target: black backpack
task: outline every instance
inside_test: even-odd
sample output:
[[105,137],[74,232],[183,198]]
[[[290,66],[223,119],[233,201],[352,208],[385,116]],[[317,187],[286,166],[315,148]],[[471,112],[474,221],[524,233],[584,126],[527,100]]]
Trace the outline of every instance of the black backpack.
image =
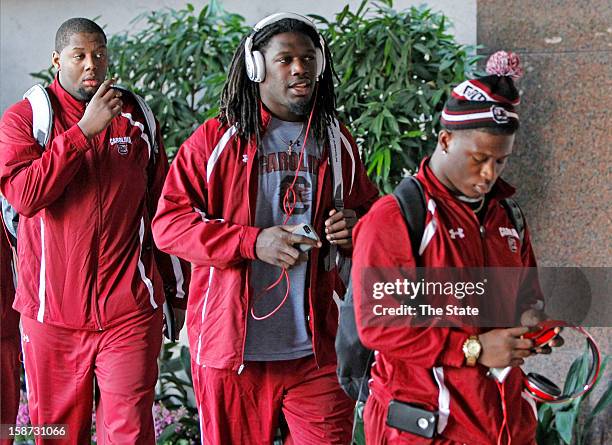
[[[356,401],[365,402],[369,395],[368,381],[370,377],[370,370],[374,357],[374,352],[364,347],[358,336],[355,317],[353,298],[352,282],[349,280],[344,300],[340,303],[339,312],[339,324],[335,342],[335,347],[337,355],[337,374],[340,385],[347,395]],[[413,252],[418,252],[423,235],[425,223],[426,209],[425,195],[421,184],[414,176],[408,176],[396,187],[393,194],[399,205],[407,227]],[[523,215],[518,204],[513,200],[508,198],[501,201],[519,235],[521,242],[523,241],[525,225]]]

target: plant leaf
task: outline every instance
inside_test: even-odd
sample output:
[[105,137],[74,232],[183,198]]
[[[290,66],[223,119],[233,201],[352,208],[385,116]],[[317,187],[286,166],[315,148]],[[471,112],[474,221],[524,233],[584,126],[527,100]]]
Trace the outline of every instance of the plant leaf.
[[570,411],[557,411],[555,418],[555,426],[561,438],[565,444],[570,445],[572,438],[573,434],[573,430],[576,419],[576,413],[575,409]]

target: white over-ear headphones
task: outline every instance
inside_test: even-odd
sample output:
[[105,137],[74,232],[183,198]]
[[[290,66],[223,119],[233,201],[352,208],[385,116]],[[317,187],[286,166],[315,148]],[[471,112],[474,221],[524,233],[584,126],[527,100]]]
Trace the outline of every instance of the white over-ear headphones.
[[316,47],[316,70],[317,80],[319,80],[324,71],[326,63],[324,52],[325,44],[323,39],[313,22],[307,18],[298,14],[285,12],[273,14],[261,20],[254,26],[253,30],[245,42],[245,60],[247,75],[250,80],[254,82],[263,82],[266,76],[265,65],[263,54],[259,51],[252,51],[253,41],[255,34],[266,26],[284,19],[293,19],[304,23],[313,28],[319,37],[320,48]]

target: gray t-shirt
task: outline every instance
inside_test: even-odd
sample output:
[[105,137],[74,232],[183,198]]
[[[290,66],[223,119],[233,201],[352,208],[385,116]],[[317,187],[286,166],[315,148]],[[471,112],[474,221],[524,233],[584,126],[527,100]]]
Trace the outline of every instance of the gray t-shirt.
[[[272,316],[264,320],[255,320],[249,312],[245,350],[245,360],[258,361],[270,361],[296,359],[313,353],[311,337],[309,333],[306,315],[307,295],[307,262],[289,269],[290,294],[283,306]],[[288,186],[293,182],[305,133],[302,123],[283,121],[273,118],[268,127],[258,152],[259,162],[259,181],[255,221],[255,226],[265,228],[283,224],[286,216],[283,205],[283,199]],[[286,224],[311,223],[317,187],[317,174],[320,162],[320,150],[310,132],[303,161],[294,188],[296,195],[296,207]],[[263,291],[278,279],[282,269],[254,259],[251,265],[251,274],[250,283],[253,290],[253,295],[259,298],[254,306],[255,315],[261,317],[273,311],[282,300],[286,292],[286,280],[284,279],[274,288],[267,292]],[[294,143],[290,154],[288,148],[290,143]]]

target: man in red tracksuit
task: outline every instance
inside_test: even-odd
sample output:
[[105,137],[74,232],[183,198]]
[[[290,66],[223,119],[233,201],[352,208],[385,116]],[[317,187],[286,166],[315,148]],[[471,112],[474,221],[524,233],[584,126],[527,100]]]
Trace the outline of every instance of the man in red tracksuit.
[[[334,344],[339,315],[332,293],[342,294],[343,286],[337,273],[335,249],[339,247],[345,257],[350,256],[352,228],[358,217],[366,211],[379,194],[368,179],[351,136],[342,125],[335,139],[327,133],[336,115],[330,56],[311,21],[295,14],[283,13],[263,19],[237,49],[222,97],[221,115],[204,123],[181,147],[166,180],[153,226],[155,240],[161,249],[192,262],[193,272],[187,321],[190,341],[194,387],[200,415],[202,444],[271,444],[282,410],[294,444],[345,444],[350,442],[353,405],[337,383]],[[344,209],[334,209],[330,140],[336,142],[344,190]],[[317,242],[292,231],[309,223],[324,242]],[[299,250],[300,243],[312,248],[308,255]],[[325,268],[325,258],[331,258],[334,268]]]
[[[2,226],[4,222],[0,211],[0,424],[14,425],[18,413],[20,390],[20,374],[21,366],[19,360],[20,345],[19,324],[19,313],[12,309],[15,294],[14,283],[15,278],[13,266],[13,256],[8,238],[9,234]],[[13,440],[0,438],[0,445],[10,445]]]
[[157,251],[153,243],[150,224],[167,170],[167,162],[162,146],[157,155],[145,131],[146,121],[135,100],[111,88],[113,80],[104,80],[107,70],[106,38],[101,28],[90,20],[77,18],[62,23],[57,32],[53,62],[59,73],[47,89],[54,114],[51,140],[43,150],[32,136],[33,110],[26,99],[6,110],[0,125],[0,190],[20,215],[18,238],[19,277],[14,307],[22,316],[22,342],[27,382],[30,416],[33,425],[67,424],[67,436],[60,440],[37,438],[37,443],[89,444],[95,375],[100,392],[97,421],[98,443],[151,444],[155,442],[152,411],[162,330],[162,310],[165,286],[173,305],[185,305],[186,266]]
[[[367,444],[456,444],[487,445],[505,443],[534,444],[537,415],[534,401],[522,395],[522,374],[518,368],[532,352],[532,341],[520,337],[530,329],[522,326],[504,329],[485,329],[474,327],[407,327],[398,323],[375,323],[371,313],[368,292],[364,286],[373,268],[433,268],[532,267],[536,265],[528,229],[522,239],[501,201],[514,193],[514,189],[499,177],[511,153],[518,120],[514,107],[520,99],[511,77],[520,70],[515,54],[496,54],[488,65],[491,75],[462,83],[455,88],[444,109],[437,147],[433,155],[422,162],[417,177],[423,187],[426,200],[425,229],[418,253],[413,251],[402,213],[396,200],[390,195],[379,200],[356,227],[352,275],[358,331],[364,346],[377,351],[370,384],[371,395],[366,405],[364,419]],[[504,282],[504,291],[495,295],[497,307],[509,307],[533,321],[544,316],[535,310],[543,298],[536,281]],[[408,413],[413,408],[439,413],[433,439],[411,432],[407,421],[403,431],[399,421],[387,420],[398,412]],[[514,367],[501,387],[495,380],[486,376],[489,367]]]

